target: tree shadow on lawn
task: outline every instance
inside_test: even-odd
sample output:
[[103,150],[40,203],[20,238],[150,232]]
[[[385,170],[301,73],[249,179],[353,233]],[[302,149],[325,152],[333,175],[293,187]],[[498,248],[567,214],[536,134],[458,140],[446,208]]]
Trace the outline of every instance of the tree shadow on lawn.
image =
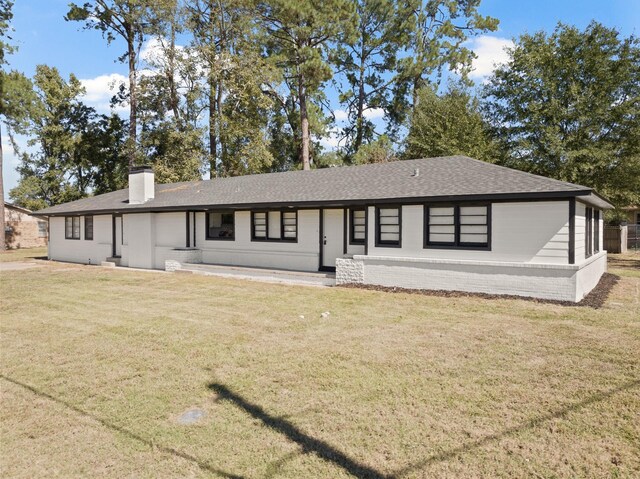
[[[208,387],[219,395],[219,399],[229,401],[269,427],[281,433],[293,442],[299,444],[303,450],[291,452],[271,465],[271,469],[278,468],[296,455],[312,452],[319,457],[340,467],[359,479],[397,479],[434,463],[446,460],[481,447],[487,444],[529,429],[533,429],[550,420],[564,417],[571,413],[607,399],[617,394],[640,386],[640,380],[635,379],[610,390],[592,395],[581,401],[537,417],[497,433],[488,435],[455,448],[433,455],[390,474],[385,474],[371,467],[359,463],[326,442],[304,433],[290,422],[282,418],[269,415],[261,406],[251,403],[222,384],[212,383]],[[169,446],[163,446],[147,438],[86,411],[63,399],[55,396],[23,382],[0,374],[0,378],[26,389],[37,395],[62,405],[77,413],[92,419],[105,427],[162,452],[187,460],[207,471],[229,479],[244,479],[243,476],[231,473],[215,468],[203,460]]]
[[389,477],[374,469],[359,463],[326,442],[306,434],[290,422],[280,417],[276,417],[269,414],[260,406],[246,400],[238,394],[233,392],[223,384],[213,383],[207,386],[216,393],[221,400],[228,400],[255,418],[260,420],[267,426],[283,434],[290,440],[302,446],[302,454],[312,452],[319,457],[340,467],[354,476],[360,478],[383,479]]
[[371,467],[359,463],[334,447],[324,441],[315,438],[303,432],[290,422],[282,418],[270,415],[259,405],[251,403],[221,383],[211,383],[208,387],[217,393],[220,400],[228,400],[253,417],[260,420],[267,426],[283,434],[290,440],[301,446],[302,451],[287,454],[284,458],[277,461],[278,467],[296,455],[312,452],[319,457],[340,467],[354,476],[361,479],[398,479],[434,463],[450,459],[460,454],[466,453],[490,443],[529,429],[534,429],[545,422],[559,418],[563,418],[569,414],[599,402],[604,401],[617,394],[640,386],[640,380],[634,380],[621,385],[611,390],[595,394],[581,401],[537,417],[497,433],[485,436],[477,440],[468,442],[458,447],[435,454],[390,474],[385,474]]
[[0,378],[30,391],[40,397],[45,398],[62,405],[79,414],[95,421],[107,428],[128,437],[145,445],[152,449],[158,450],[164,453],[192,462],[202,469],[228,479],[244,479],[243,476],[236,475],[216,468],[197,458],[191,455],[171,447],[160,445],[152,440],[144,437],[123,427],[101,418],[72,404],[65,400],[51,395],[32,386],[15,379],[0,374]]

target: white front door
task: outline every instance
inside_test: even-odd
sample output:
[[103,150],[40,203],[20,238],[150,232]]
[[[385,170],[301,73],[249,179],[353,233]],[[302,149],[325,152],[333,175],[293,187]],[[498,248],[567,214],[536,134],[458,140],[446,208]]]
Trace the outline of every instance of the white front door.
[[344,238],[343,226],[344,218],[344,209],[324,209],[322,219],[323,223],[322,252],[322,262],[321,264],[323,268],[335,268],[336,262],[336,258],[343,256]]
[[116,216],[114,219],[114,226],[115,230],[114,237],[114,252],[116,257],[120,257],[122,249],[122,239],[123,235],[122,226],[123,228],[122,221],[122,216]]

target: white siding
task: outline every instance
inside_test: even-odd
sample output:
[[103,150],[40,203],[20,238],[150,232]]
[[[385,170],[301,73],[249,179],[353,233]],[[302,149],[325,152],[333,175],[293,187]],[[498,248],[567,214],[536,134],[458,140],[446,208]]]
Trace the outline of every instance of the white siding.
[[69,239],[65,239],[65,217],[50,217],[50,239],[48,247],[48,258],[56,260],[92,264],[99,264],[111,255],[112,232],[111,231],[111,215],[100,215],[98,216],[93,216],[93,240],[86,240],[84,232],[85,222],[83,215],[80,221],[81,239],[77,240]]
[[586,216],[586,208],[584,204],[576,201],[575,233],[575,260],[576,264],[583,262],[585,259],[586,245],[585,238]]
[[151,213],[133,214],[123,215],[123,226],[126,238],[127,244],[126,248],[127,252],[127,266],[132,267],[150,269],[155,266],[155,255],[154,240],[157,240],[156,231],[156,218],[157,214]]
[[493,203],[491,207],[491,251],[476,250],[423,248],[424,214],[423,205],[410,205],[402,207],[402,248],[375,247],[375,207],[369,207],[368,228],[369,254],[375,256],[408,257],[442,259],[457,259],[477,261],[500,261],[534,263],[567,264],[569,239],[568,231],[569,223],[569,201],[550,201],[546,202],[517,202]]
[[[197,248],[202,249],[202,260],[205,263],[279,268],[306,271],[317,271],[319,264],[319,210],[298,210],[298,217],[297,242],[271,241],[251,241],[251,216],[250,211],[236,211],[235,216],[235,241],[206,240],[205,221],[205,213],[196,213]],[[184,235],[184,225],[182,230]]]
[[600,210],[599,231],[599,247],[600,251],[604,251],[605,250],[604,245],[604,211]]
[[[164,264],[167,253],[175,248],[182,248],[186,247],[186,212],[173,212],[169,213],[155,213],[155,238],[154,267],[158,269],[164,269]],[[192,238],[192,231],[190,233]]]

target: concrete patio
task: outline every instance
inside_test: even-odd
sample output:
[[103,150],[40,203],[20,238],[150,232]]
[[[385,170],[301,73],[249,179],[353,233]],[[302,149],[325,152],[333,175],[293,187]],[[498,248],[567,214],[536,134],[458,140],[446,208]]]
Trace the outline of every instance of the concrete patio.
[[181,268],[175,272],[197,274],[209,276],[229,277],[239,279],[245,279],[273,283],[327,287],[335,286],[335,274],[331,273],[317,272],[319,273],[263,268],[256,268],[195,263],[183,263]]

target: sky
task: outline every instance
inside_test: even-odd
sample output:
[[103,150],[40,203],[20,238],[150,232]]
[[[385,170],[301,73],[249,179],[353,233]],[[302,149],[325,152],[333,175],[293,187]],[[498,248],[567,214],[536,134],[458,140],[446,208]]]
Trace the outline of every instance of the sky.
[[[86,89],[85,102],[102,113],[108,112],[113,85],[127,76],[127,67],[116,60],[124,52],[124,45],[120,40],[108,45],[99,32],[82,30],[79,22],[66,22],[63,17],[67,13],[69,0],[15,0],[13,11],[13,44],[18,45],[18,51],[9,57],[9,68],[17,70],[31,77],[35,73],[36,65],[43,64],[57,67],[64,78],[74,74],[81,80]],[[559,21],[583,29],[594,19],[607,26],[616,28],[623,36],[640,35],[640,0],[481,0],[480,13],[500,19],[499,29],[495,32],[475,38],[468,43],[478,57],[474,64],[473,79],[480,84],[490,73],[494,67],[506,58],[504,48],[511,45],[512,40],[524,33],[532,33],[541,30],[551,32]],[[11,188],[15,187],[19,178],[16,168],[18,161],[6,137],[3,126],[2,146],[4,153],[3,169],[5,198]],[[338,124],[346,118],[337,101],[337,96],[329,85],[328,96],[332,104]],[[373,110],[369,114],[373,121],[381,121],[382,112]],[[328,138],[322,143],[330,148],[336,144],[336,138]],[[144,45],[143,50],[150,50],[153,45]],[[24,144],[26,138],[19,138],[20,143]],[[83,4],[85,0],[79,0],[75,3]]]

